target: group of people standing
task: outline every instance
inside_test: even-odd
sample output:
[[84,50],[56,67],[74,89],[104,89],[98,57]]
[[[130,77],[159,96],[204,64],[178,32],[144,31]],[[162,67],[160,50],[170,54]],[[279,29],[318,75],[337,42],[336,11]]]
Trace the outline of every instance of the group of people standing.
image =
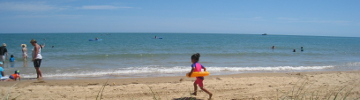
[[[43,47],[37,43],[38,42],[34,39],[33,38],[30,42],[34,48],[32,50],[32,54],[31,58],[35,69],[37,74],[37,78],[40,79],[42,78],[42,73],[40,69],[42,59],[41,50]],[[0,67],[3,69],[4,66],[1,65],[5,65],[6,62],[5,62],[8,57],[8,51],[6,47],[7,46],[6,43],[2,43],[4,44],[0,47]],[[24,62],[24,65],[27,61],[28,55],[27,45],[25,44],[21,44],[22,50],[22,54]],[[10,62],[15,61],[15,60],[12,55],[10,59]],[[3,72],[1,72],[1,75],[4,76]],[[16,70],[15,72],[17,72]]]

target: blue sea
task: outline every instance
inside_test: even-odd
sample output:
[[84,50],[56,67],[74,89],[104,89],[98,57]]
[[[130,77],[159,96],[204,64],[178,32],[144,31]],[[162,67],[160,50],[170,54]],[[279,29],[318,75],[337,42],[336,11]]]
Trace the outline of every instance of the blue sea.
[[[103,78],[123,78],[146,77],[171,76],[183,76],[190,71],[191,62],[190,58],[193,53],[201,53],[200,63],[205,66],[212,75],[219,75],[243,73],[284,72],[334,71],[343,71],[360,70],[360,37],[341,37],[319,36],[270,35],[252,34],[202,34],[196,33],[192,34],[188,33],[50,33],[32,34],[28,33],[20,34],[6,34],[2,33],[0,36],[0,43],[6,43],[9,54],[15,56],[16,61],[13,67],[8,63],[4,65],[6,75],[12,74],[16,70],[20,70],[22,77],[29,78],[35,78],[36,74],[30,57],[28,63],[22,60],[21,44],[27,44],[28,54],[31,55],[31,49],[33,48],[29,42],[32,39],[36,39],[39,44],[46,44],[42,51],[43,60],[41,67],[44,78],[51,79]],[[98,37],[99,41],[89,41],[89,38],[93,40]],[[294,48],[297,52],[292,52]],[[159,38],[154,39],[155,35]],[[304,51],[299,50],[303,47]],[[275,45],[274,49],[270,48]]]

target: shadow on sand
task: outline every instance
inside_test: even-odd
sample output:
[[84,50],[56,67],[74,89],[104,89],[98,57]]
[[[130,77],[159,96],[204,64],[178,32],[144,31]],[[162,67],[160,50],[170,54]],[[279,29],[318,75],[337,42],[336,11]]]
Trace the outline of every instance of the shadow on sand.
[[204,100],[202,99],[198,99],[195,97],[183,97],[179,98],[175,98],[171,100]]

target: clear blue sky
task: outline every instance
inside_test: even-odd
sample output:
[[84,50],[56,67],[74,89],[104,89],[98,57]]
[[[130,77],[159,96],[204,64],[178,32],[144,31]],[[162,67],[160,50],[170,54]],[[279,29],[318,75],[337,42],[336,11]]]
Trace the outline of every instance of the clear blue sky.
[[273,34],[300,35],[315,35],[360,37],[360,0],[0,0],[0,33],[44,33],[79,32],[157,32],[184,33],[229,33],[252,34],[260,34],[264,33]]

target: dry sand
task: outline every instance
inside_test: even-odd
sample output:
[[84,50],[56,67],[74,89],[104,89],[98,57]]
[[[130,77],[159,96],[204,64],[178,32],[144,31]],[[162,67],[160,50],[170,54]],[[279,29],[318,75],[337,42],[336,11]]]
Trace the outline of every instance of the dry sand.
[[[45,79],[41,81],[35,80],[24,80],[13,82],[0,82],[0,95],[1,99],[5,99],[28,100],[93,100],[97,99],[110,100],[181,100],[208,99],[208,94],[199,90],[197,97],[189,94],[193,92],[193,86],[192,84],[195,78],[179,77],[153,77],[151,78],[114,79],[92,79],[70,80],[53,80]],[[359,99],[360,95],[360,89],[359,85],[360,81],[360,71],[350,71],[346,72],[313,72],[291,73],[252,73],[231,75],[207,76],[204,81],[204,87],[214,94],[212,100],[256,100],[295,99],[322,99],[335,98],[340,99],[345,97],[350,100]]]

